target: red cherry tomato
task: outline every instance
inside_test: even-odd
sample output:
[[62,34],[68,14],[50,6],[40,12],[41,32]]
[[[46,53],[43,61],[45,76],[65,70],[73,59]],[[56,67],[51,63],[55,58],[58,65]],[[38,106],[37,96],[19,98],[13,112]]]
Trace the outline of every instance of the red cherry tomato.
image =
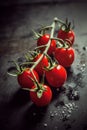
[[73,30],[66,31],[61,29],[58,31],[58,33],[57,37],[63,40],[66,40],[67,39],[71,41],[72,42],[69,42],[71,46],[72,46],[75,40],[75,34]]
[[54,66],[51,70],[46,71],[46,77],[47,81],[49,84],[50,85],[56,88],[58,88],[62,86],[66,80],[67,78],[67,73],[64,67],[60,65],[56,65],[58,66]]
[[[47,67],[49,64],[48,58],[45,56],[43,56],[42,60],[41,60],[35,68],[35,69],[40,76],[42,76],[44,72],[44,67]],[[42,54],[39,53],[34,59],[34,61],[36,61],[40,58]]]
[[75,53],[73,48],[71,47],[69,48],[65,49],[67,48],[56,48],[55,53],[54,55],[59,64],[60,64],[64,67],[70,67],[71,66],[73,62],[75,57]]
[[[46,45],[48,42],[50,38],[50,35],[49,34],[45,34],[39,38],[37,42],[37,46]],[[47,53],[50,55],[52,55],[56,48],[56,41],[54,40],[52,40],[50,44],[50,47]],[[41,48],[39,49],[43,52],[45,48]]]
[[[38,106],[41,106],[39,107],[45,106],[49,104],[52,98],[52,92],[49,86],[45,85],[42,85],[42,86],[45,90],[43,92],[41,97],[39,98],[37,94],[37,91],[30,91],[30,96],[32,101]],[[32,89],[36,88],[36,86],[33,86]],[[40,91],[41,91],[41,90],[40,89]]]
[[[33,81],[29,78],[30,76],[33,80],[34,78],[34,77],[31,72],[29,68],[27,68],[20,74],[19,74],[17,78],[18,82],[22,88],[30,88],[34,85]],[[37,72],[34,70],[33,71],[33,72],[37,80],[39,81],[39,77]]]

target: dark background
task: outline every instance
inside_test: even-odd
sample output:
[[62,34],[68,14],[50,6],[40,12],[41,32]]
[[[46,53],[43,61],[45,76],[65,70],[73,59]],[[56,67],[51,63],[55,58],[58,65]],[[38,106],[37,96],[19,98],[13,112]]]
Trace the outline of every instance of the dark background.
[[[67,129],[76,130],[87,130],[87,25],[87,14],[86,16],[87,8],[87,4],[86,0],[72,0],[74,1],[66,0],[34,0],[30,1],[26,0],[14,0],[16,1],[8,0],[0,1],[0,130],[49,130],[69,130]],[[63,87],[67,90],[56,91],[54,90],[52,103],[48,107],[44,108],[37,108],[31,101],[29,97],[29,93],[21,90],[17,82],[16,77],[12,77],[7,75],[7,71],[12,65],[11,60],[15,59],[20,61],[25,52],[35,47],[37,42],[32,39],[33,34],[31,28],[37,30],[42,25],[48,25],[52,23],[54,17],[58,17],[62,20],[65,20],[67,16],[69,20],[72,21],[74,20],[75,25],[75,29],[74,29],[76,36],[75,42],[73,47],[75,50],[75,60],[71,68],[67,70],[68,72],[68,78]],[[80,98],[76,100],[69,100],[67,94],[71,86],[74,89],[79,92]],[[66,113],[71,110],[69,118],[64,120],[63,115],[60,114],[64,111],[64,105],[70,103],[75,103],[73,110],[67,107]],[[62,106],[60,105],[62,101]]]

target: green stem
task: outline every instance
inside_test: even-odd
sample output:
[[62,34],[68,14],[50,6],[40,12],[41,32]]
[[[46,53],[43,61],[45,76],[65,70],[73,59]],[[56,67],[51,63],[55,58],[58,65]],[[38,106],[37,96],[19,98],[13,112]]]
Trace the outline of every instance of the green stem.
[[37,86],[38,86],[38,81],[33,71],[30,69],[31,72],[34,78],[34,80]]
[[17,69],[17,71],[21,73],[21,69],[16,61],[13,61]]
[[58,22],[66,26],[66,23],[63,21],[57,18],[56,17],[56,22]]
[[40,33],[39,35],[32,29],[33,34],[34,32],[35,37],[39,38],[40,37]]
[[44,27],[43,27],[39,30],[41,31],[52,28],[52,26],[46,26]]
[[38,49],[46,47],[48,45],[40,45],[42,46],[38,46],[33,50],[38,50]]
[[32,64],[36,63],[34,62],[23,62],[25,63],[21,63],[20,66]]
[[52,40],[56,40],[61,42],[64,43],[64,40],[63,40],[59,38],[54,37],[50,39]]
[[31,73],[32,71],[39,63],[42,59],[44,55],[43,53],[40,57],[30,69],[31,69]]
[[55,29],[55,26],[56,22],[54,17],[54,21],[52,25],[51,24],[52,29],[51,27],[51,33],[50,38],[47,44],[47,46],[44,52],[43,53],[44,55],[48,53],[47,52],[50,46],[51,40],[53,37]]
[[53,62],[51,57],[47,54],[46,55],[48,59],[50,64],[50,69],[53,65]]
[[50,46],[51,40],[52,39],[54,34],[56,21],[54,17],[54,20],[51,26],[52,28],[51,29],[51,33],[50,38],[47,44],[46,43],[47,46],[43,53],[33,66],[31,68],[31,73],[33,69],[37,66],[44,56],[45,55],[46,55],[48,50]]

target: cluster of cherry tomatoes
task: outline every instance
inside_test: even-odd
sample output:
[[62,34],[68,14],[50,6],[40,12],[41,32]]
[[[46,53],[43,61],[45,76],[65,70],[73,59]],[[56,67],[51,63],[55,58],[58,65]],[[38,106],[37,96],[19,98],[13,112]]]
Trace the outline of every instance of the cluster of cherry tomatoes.
[[[26,57],[26,61],[27,67],[23,67],[22,65],[18,66],[16,63],[18,72],[17,75],[17,80],[22,89],[30,90],[29,91],[30,97],[33,102],[38,106],[44,106],[48,105],[51,101],[52,97],[52,89],[50,88],[54,87],[55,89],[58,88],[62,87],[65,82],[67,79],[67,73],[66,68],[71,66],[73,62],[75,57],[75,53],[73,47],[72,47],[74,43],[75,37],[74,31],[71,29],[70,22],[64,22],[66,23],[61,23],[61,27],[59,28],[57,32],[56,37],[54,37],[55,30],[54,26],[48,26],[41,29],[39,33],[36,34],[37,38],[36,43],[37,41],[37,46],[34,50],[30,52],[30,55],[27,54]],[[41,78],[44,77],[46,82],[47,83],[41,83]],[[58,19],[56,18],[54,21],[54,23],[58,25],[59,23]],[[53,29],[54,29],[53,33],[51,30],[51,34],[46,32],[46,30],[50,30]]]

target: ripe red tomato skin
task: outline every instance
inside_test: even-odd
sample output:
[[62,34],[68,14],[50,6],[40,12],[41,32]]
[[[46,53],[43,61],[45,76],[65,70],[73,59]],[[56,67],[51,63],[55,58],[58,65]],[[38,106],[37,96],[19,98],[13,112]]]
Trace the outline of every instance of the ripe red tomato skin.
[[52,86],[53,87],[58,88],[62,86],[65,82],[67,78],[67,73],[64,67],[60,65],[58,65],[52,69],[48,71],[46,71],[46,77],[48,84]]
[[[52,98],[52,92],[49,86],[45,85],[42,86],[46,89],[43,93],[41,98],[39,98],[37,97],[37,93],[35,92],[30,91],[30,97],[32,101],[33,102],[37,105],[35,106],[41,107],[45,106],[49,104]],[[32,89],[36,88],[36,86],[32,86]]]
[[49,40],[50,35],[48,34],[46,34],[42,36],[38,39],[37,44],[38,46],[47,44],[47,43]]
[[58,33],[57,37],[63,40],[69,39],[71,42],[69,42],[71,46],[74,44],[75,38],[75,34],[73,30],[68,31],[68,32],[61,29],[58,31]]
[[[22,73],[17,76],[17,78],[19,85],[23,88],[30,88],[34,85],[33,81],[28,77],[34,78],[29,68],[26,68]],[[33,73],[35,74],[37,80],[39,81],[39,77],[37,72],[34,70],[33,69]]]
[[[48,34],[44,34],[44,35],[40,37],[37,41],[37,46],[46,45],[48,42],[50,38],[50,35]],[[50,55],[52,55],[56,48],[56,41],[54,40],[52,40],[50,46],[50,47],[47,53]],[[43,52],[45,48],[44,48],[39,49]]]
[[71,66],[75,58],[75,52],[73,48],[72,47],[68,48],[67,49],[65,48],[56,48],[54,56],[60,65],[61,65],[66,68]]
[[[42,59],[37,66],[36,65],[35,69],[40,76],[42,76],[44,72],[44,67],[47,67],[49,64],[48,58],[45,56],[44,55]],[[36,61],[40,58],[42,54],[40,52],[34,59],[34,61]]]

